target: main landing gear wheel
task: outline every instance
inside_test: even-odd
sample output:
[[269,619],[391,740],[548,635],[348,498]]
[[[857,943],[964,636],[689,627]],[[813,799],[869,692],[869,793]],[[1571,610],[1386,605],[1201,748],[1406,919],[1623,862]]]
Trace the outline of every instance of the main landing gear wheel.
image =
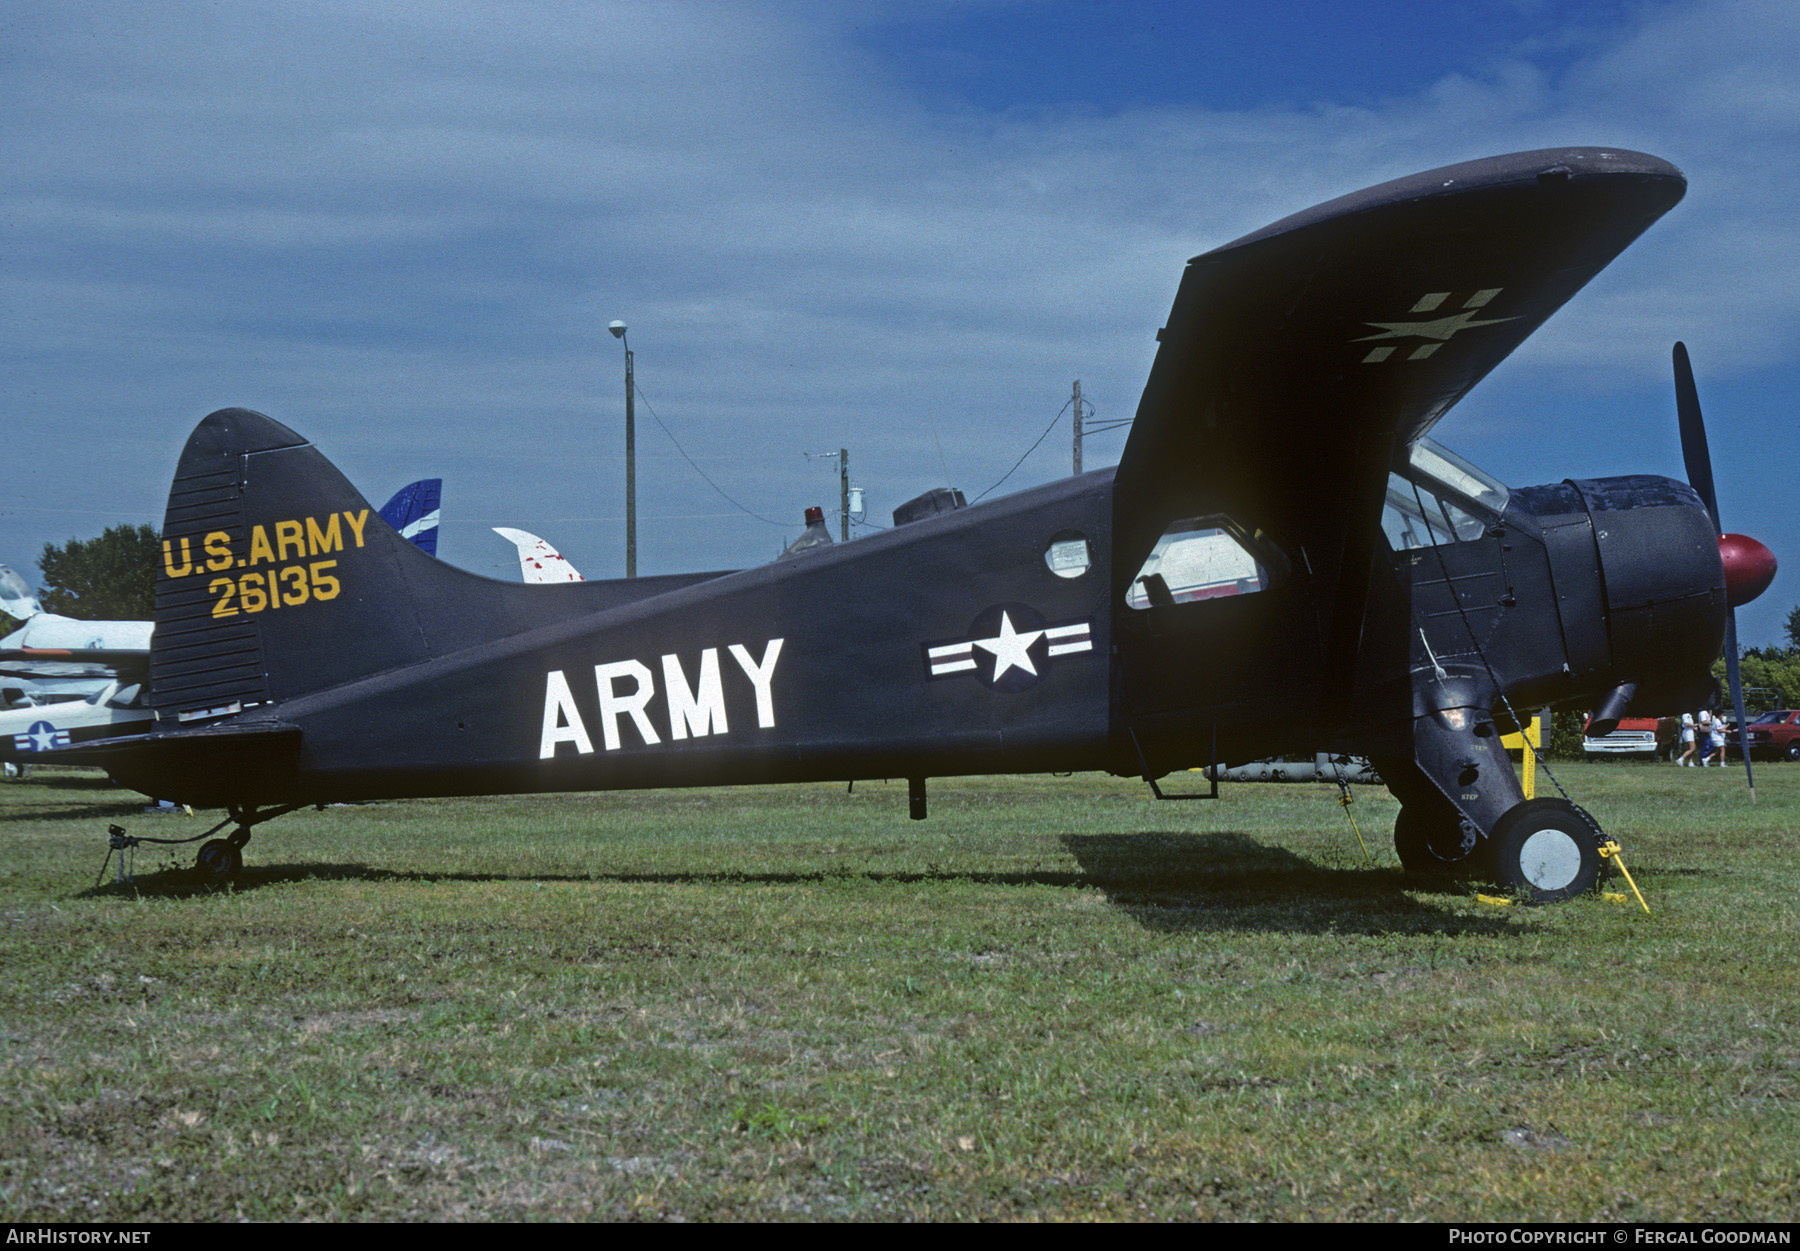
[[1421,809],[1418,805],[1403,805],[1396,819],[1394,833],[1396,851],[1407,874],[1422,877],[1466,874],[1474,869],[1471,858],[1479,844],[1479,836],[1471,824],[1447,804],[1442,808]]
[[1488,857],[1497,885],[1524,896],[1531,904],[1546,904],[1569,899],[1594,889],[1603,868],[1598,848],[1599,834],[1590,819],[1577,806],[1560,799],[1536,799],[1520,802],[1501,816],[1488,838]]

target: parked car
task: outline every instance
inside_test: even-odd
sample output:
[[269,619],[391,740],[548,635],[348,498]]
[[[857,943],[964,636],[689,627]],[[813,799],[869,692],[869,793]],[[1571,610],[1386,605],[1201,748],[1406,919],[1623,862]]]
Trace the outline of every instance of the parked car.
[[1658,722],[1656,718],[1623,718],[1613,732],[1601,737],[1588,737],[1584,731],[1583,752],[1589,756],[1606,757],[1628,756],[1649,759],[1656,758],[1659,750],[1658,735]]
[[[1746,727],[1745,736],[1752,758],[1777,758],[1800,762],[1800,710],[1783,709],[1765,713],[1750,719]],[[1731,746],[1735,748],[1735,737]]]

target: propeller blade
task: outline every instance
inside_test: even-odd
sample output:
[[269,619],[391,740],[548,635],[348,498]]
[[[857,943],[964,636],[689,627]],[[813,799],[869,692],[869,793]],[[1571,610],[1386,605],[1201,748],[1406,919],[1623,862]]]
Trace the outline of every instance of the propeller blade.
[[[1723,533],[1717,501],[1709,449],[1689,355],[1683,343],[1677,342],[1672,349],[1678,420],[1684,461],[1689,483],[1702,498],[1717,532]],[[1755,802],[1754,778],[1747,740],[1747,719],[1743,699],[1734,608],[1727,606],[1725,652],[1728,680],[1738,732],[1738,743],[1746,773],[1751,800]]]
[[1740,674],[1738,641],[1735,623],[1735,609],[1728,608],[1725,654],[1728,682],[1735,712],[1738,744],[1746,774],[1746,778],[1752,804],[1756,801],[1752,764],[1747,737],[1747,720]]
[[1678,420],[1683,456],[1689,483],[1701,497],[1718,532],[1723,533],[1717,503],[1710,455],[1689,356],[1684,344],[1678,341],[1674,346],[1673,357]]

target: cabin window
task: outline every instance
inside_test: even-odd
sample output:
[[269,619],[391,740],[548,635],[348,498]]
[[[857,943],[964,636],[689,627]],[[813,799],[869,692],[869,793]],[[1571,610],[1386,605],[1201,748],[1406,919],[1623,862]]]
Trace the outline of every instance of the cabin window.
[[1270,567],[1248,546],[1239,539],[1222,517],[1184,519],[1171,524],[1161,536],[1126,593],[1126,603],[1129,608],[1142,609],[1260,592],[1270,587]]
[[1075,531],[1062,531],[1053,536],[1045,553],[1045,562],[1050,571],[1060,578],[1070,579],[1079,577],[1089,569],[1092,563],[1089,541],[1083,534]]

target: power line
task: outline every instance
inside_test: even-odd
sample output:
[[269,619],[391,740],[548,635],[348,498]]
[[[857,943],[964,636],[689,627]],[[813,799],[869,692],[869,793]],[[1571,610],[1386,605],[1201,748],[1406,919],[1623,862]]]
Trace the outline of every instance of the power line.
[[1034,442],[1005,475],[975,498],[971,503],[978,502],[988,494],[1004,483],[1043,441],[1059,422],[1063,413],[1071,407],[1074,401],[1072,395],[1070,400],[1066,401],[1051,422]]
[[640,387],[636,387],[637,396],[644,402],[646,408],[682,457],[696,473],[700,476],[723,498],[741,511],[760,521],[785,529],[792,529],[788,524],[765,517],[746,507],[727,493],[700,468],[657,414]]
[[1095,425],[1084,425],[1084,434],[1104,432],[1129,426],[1133,424],[1133,419],[1117,419]]

